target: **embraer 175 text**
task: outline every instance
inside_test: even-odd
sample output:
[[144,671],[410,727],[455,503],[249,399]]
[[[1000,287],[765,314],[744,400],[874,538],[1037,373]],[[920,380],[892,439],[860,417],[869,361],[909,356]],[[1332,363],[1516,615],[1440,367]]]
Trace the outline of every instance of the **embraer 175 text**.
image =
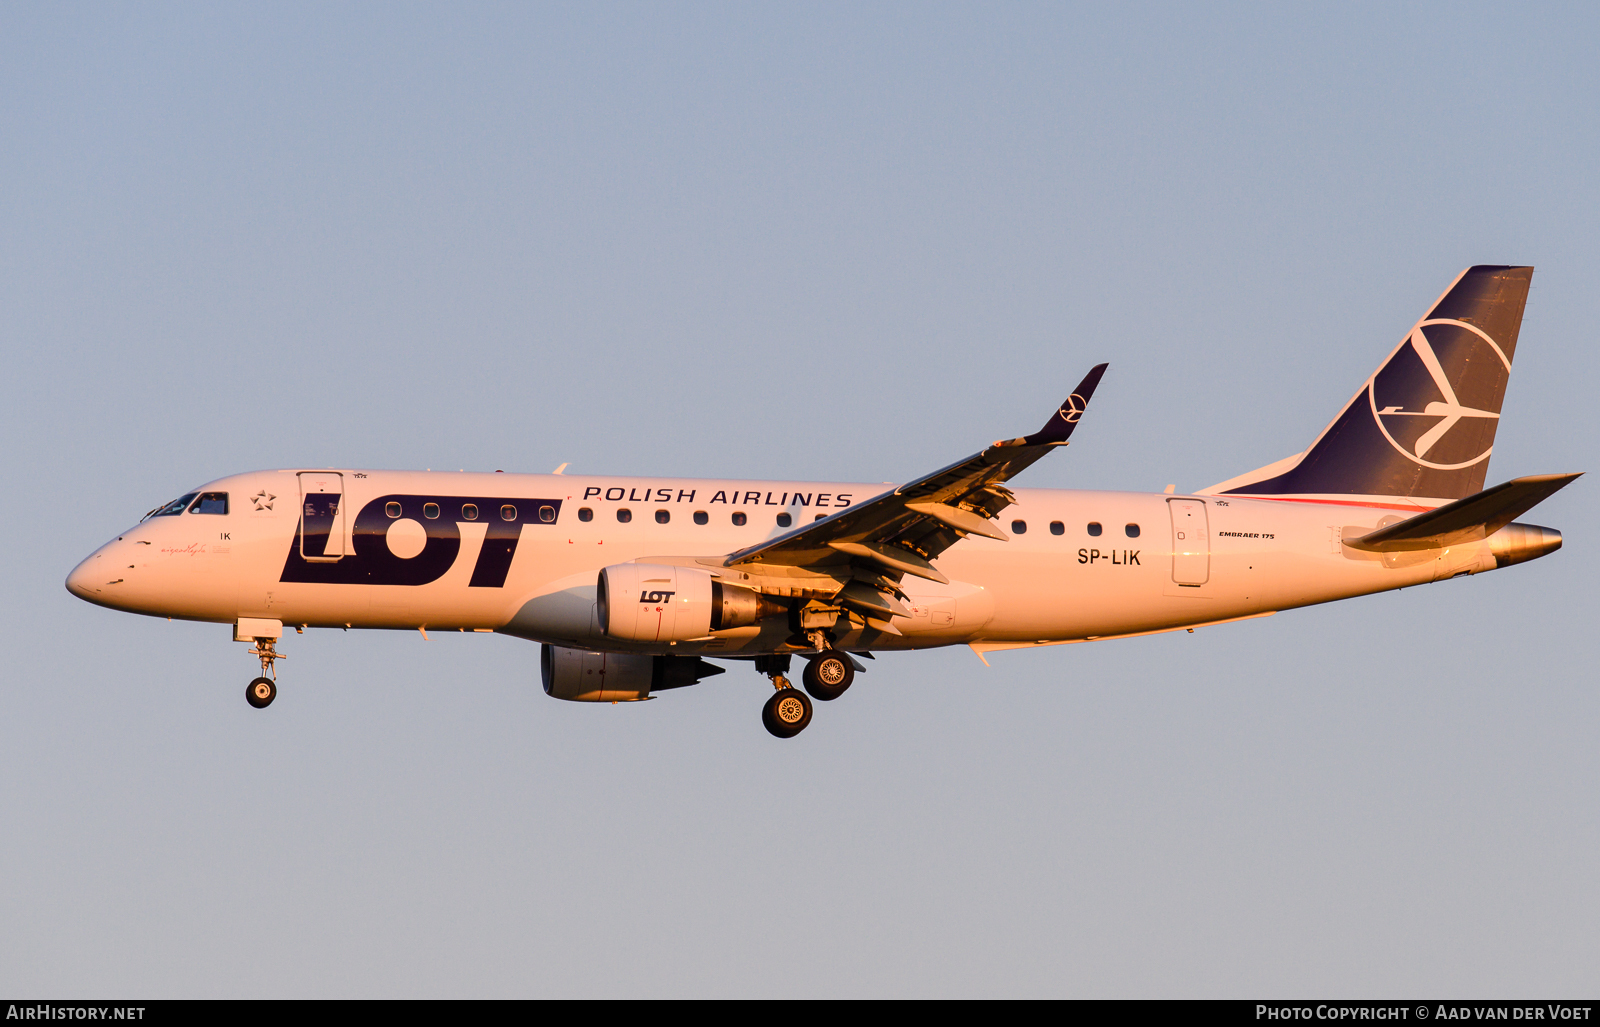
[[[66,581],[71,593],[98,605],[149,615],[229,623],[263,665],[246,696],[256,708],[272,703],[283,626],[501,632],[541,643],[542,687],[554,698],[592,702],[637,701],[724,671],[707,659],[748,661],[775,686],[762,715],[771,734],[790,738],[810,723],[814,700],[838,699],[871,653],[964,644],[979,652],[1134,636],[1260,617],[1282,610],[1502,568],[1547,554],[1562,545],[1558,531],[1512,521],[1578,475],[1529,476],[1482,489],[1532,275],[1531,267],[1473,266],[1458,277],[1306,451],[1192,495],[1014,489],[1007,483],[1074,433],[1106,367],[1095,366],[1037,433],[1007,440],[897,488],[859,484],[297,469],[240,474],[210,482],[159,508],[81,562]],[[793,655],[805,659],[801,692],[787,681]]]

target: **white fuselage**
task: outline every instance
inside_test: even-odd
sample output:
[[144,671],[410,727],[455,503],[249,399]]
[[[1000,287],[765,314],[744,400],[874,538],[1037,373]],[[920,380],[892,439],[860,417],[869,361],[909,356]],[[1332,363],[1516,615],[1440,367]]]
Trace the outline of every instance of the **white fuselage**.
[[[495,631],[572,647],[709,655],[772,652],[792,633],[781,617],[673,645],[620,642],[603,636],[595,610],[596,577],[602,567],[636,561],[712,559],[787,532],[820,516],[856,505],[893,487],[885,484],[762,482],[511,474],[368,471],[262,471],[222,478],[194,491],[227,494],[228,512],[152,516],[92,553],[68,578],[72,592],[101,605],[144,614],[218,622],[260,617],[302,626]],[[901,582],[913,615],[893,621],[898,634],[862,624],[838,647],[887,650],[970,644],[981,650],[1122,636],[1238,619],[1495,568],[1487,540],[1427,552],[1380,555],[1353,550],[1340,542],[1428,507],[1019,488],[998,524],[1011,540],[966,537],[937,559],[949,585],[908,576]]]

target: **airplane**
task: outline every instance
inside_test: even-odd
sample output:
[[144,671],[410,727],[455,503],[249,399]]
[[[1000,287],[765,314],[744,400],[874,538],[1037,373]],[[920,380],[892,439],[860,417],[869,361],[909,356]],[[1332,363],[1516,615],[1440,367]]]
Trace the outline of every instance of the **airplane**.
[[[1463,270],[1305,451],[1192,494],[1011,488],[1015,476],[1072,438],[1108,365],[1095,365],[1036,433],[994,442],[973,455],[900,485],[619,477],[555,474],[460,473],[288,468],[220,477],[160,506],[76,565],[65,587],[90,603],[141,614],[230,624],[262,666],[245,697],[257,709],[273,703],[284,627],[497,632],[540,643],[540,681],[548,696],[579,702],[642,701],[726,671],[710,660],[746,662],[772,683],[761,717],[771,735],[791,738],[809,726],[816,701],[838,700],[877,653],[967,644],[978,654],[1178,631],[1268,616],[1279,611],[1495,570],[1544,556],[1562,546],[1560,531],[1515,520],[1580,475],[1538,474],[1483,488],[1533,268],[1480,265]],[[788,680],[794,656],[805,660],[799,689]]]

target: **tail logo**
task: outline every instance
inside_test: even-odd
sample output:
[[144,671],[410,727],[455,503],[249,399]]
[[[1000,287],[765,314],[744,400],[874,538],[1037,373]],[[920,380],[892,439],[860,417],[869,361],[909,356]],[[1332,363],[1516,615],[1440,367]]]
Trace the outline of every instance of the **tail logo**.
[[1080,418],[1086,407],[1086,400],[1077,393],[1073,393],[1058,411],[1059,416],[1067,423],[1076,423]]
[[[1434,326],[1451,326],[1464,329],[1479,337],[1495,354],[1509,376],[1511,363],[1497,343],[1476,325],[1453,319],[1433,319],[1420,322],[1411,332],[1408,342],[1442,396],[1443,401],[1429,401],[1422,410],[1409,410],[1393,405],[1380,407],[1377,395],[1379,378],[1394,358],[1369,379],[1366,390],[1375,422],[1389,443],[1404,456],[1426,467],[1438,470],[1457,470],[1478,464],[1491,456],[1492,444],[1470,459],[1449,463],[1432,462],[1428,458],[1459,424],[1472,419],[1499,419],[1499,413],[1465,406],[1457,399],[1457,389],[1444,369],[1424,329]],[[1399,419],[1415,417],[1439,418],[1438,422],[1421,434],[1410,447],[1395,438],[1390,429],[1406,434]],[[1394,356],[1400,356],[1405,344]]]

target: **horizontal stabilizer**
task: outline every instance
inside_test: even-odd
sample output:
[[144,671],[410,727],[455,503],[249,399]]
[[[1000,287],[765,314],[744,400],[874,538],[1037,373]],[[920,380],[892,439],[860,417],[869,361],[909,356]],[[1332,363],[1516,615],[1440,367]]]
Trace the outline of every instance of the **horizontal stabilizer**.
[[1571,474],[1536,475],[1518,478],[1354,539],[1345,539],[1343,544],[1357,550],[1382,553],[1433,549],[1487,538],[1580,476],[1582,472]]

